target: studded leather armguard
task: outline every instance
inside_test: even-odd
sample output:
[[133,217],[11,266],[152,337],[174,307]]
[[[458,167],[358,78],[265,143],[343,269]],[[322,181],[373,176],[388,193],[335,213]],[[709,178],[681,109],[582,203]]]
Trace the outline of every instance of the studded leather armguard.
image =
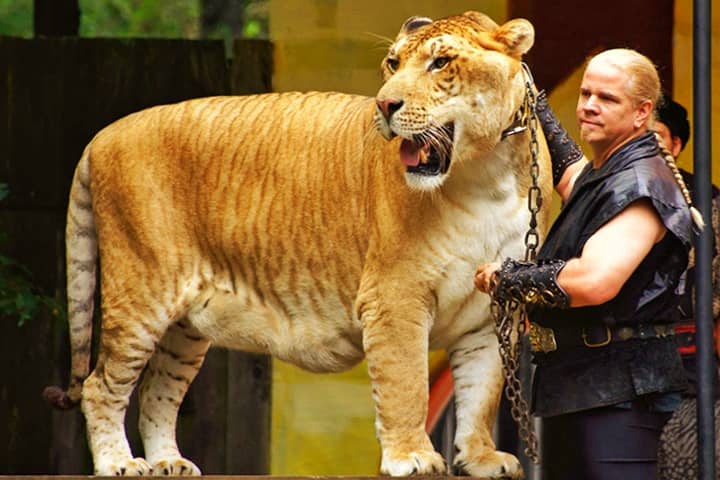
[[579,146],[568,134],[564,127],[562,126],[547,102],[547,96],[544,89],[537,94],[536,112],[544,133],[547,142],[552,164],[553,181],[554,185],[558,184],[568,166],[578,161],[582,158],[583,154]]
[[565,261],[557,259],[543,260],[536,262],[523,262],[507,258],[495,274],[495,287],[492,295],[497,299],[554,308],[568,308],[570,301],[568,294],[557,284],[557,276],[565,265]]

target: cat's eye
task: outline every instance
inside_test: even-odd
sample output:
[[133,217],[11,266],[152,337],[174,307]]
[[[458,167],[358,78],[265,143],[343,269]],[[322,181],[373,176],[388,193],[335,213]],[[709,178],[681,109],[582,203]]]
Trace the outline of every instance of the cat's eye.
[[439,70],[446,66],[450,61],[450,57],[439,57],[435,59],[434,59],[430,66],[430,70]]
[[394,73],[397,69],[399,67],[399,63],[400,63],[398,59],[393,57],[388,57],[386,60],[386,64],[390,72]]

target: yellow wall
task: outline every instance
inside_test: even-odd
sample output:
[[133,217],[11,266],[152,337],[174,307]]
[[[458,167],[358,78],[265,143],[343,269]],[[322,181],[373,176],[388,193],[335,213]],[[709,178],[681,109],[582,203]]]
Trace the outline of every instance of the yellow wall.
[[[693,124],[693,0],[675,0],[675,26],[673,38],[673,51],[674,73],[673,97],[687,108],[691,125]],[[712,13],[712,33],[711,46],[712,52],[711,67],[713,83],[712,108],[711,118],[712,130],[712,171],[713,181],[716,185],[720,185],[720,172],[717,167],[720,163],[720,96],[717,92],[720,85],[717,80],[720,73],[720,8],[715,4]],[[679,166],[692,171],[693,159],[693,137],[679,158]]]
[[[506,20],[506,0],[471,1],[451,0],[440,2],[436,0],[270,0],[270,36],[275,48],[273,91],[332,90],[373,96],[380,86],[379,65],[390,43],[405,20],[413,14],[438,18],[478,8],[498,22]],[[365,363],[344,374],[322,375],[308,373],[276,360],[273,365],[271,471],[272,475],[377,475],[380,458],[379,447],[374,434],[374,409]]]
[[411,16],[416,15],[438,18],[463,12],[467,10],[480,10],[499,22],[506,20],[506,0],[487,0],[482,2],[465,0],[352,0],[270,0],[270,36],[275,46],[275,72],[273,76],[273,87],[275,91],[306,90],[332,90],[373,96],[380,85],[379,64],[403,22]]
[[380,455],[379,447],[374,435],[374,413],[369,383],[364,364],[346,373],[321,375],[306,372],[276,360],[273,365],[271,460],[271,475],[377,475]]

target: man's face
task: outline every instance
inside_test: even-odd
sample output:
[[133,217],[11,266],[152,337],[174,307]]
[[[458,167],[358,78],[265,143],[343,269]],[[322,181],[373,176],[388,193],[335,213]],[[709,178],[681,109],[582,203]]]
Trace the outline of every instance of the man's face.
[[[618,147],[644,130],[647,119],[647,107],[644,102],[639,105],[635,104],[628,95],[626,89],[629,78],[624,71],[604,61],[591,61],[584,74],[581,85],[576,112],[582,138],[593,148],[595,155],[606,158]],[[652,103],[647,101],[651,107]]]
[[682,143],[679,137],[675,136],[673,137],[668,126],[659,120],[655,119],[653,127],[653,130],[659,134],[662,140],[663,145],[668,149],[674,158],[678,158],[677,157],[682,149]]

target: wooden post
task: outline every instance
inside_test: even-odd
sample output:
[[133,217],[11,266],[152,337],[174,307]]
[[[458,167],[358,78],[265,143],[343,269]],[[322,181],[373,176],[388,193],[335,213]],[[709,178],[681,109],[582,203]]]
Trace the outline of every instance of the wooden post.
[[34,11],[33,15],[35,36],[77,36],[79,31],[80,12],[79,7],[78,0],[33,0]]

